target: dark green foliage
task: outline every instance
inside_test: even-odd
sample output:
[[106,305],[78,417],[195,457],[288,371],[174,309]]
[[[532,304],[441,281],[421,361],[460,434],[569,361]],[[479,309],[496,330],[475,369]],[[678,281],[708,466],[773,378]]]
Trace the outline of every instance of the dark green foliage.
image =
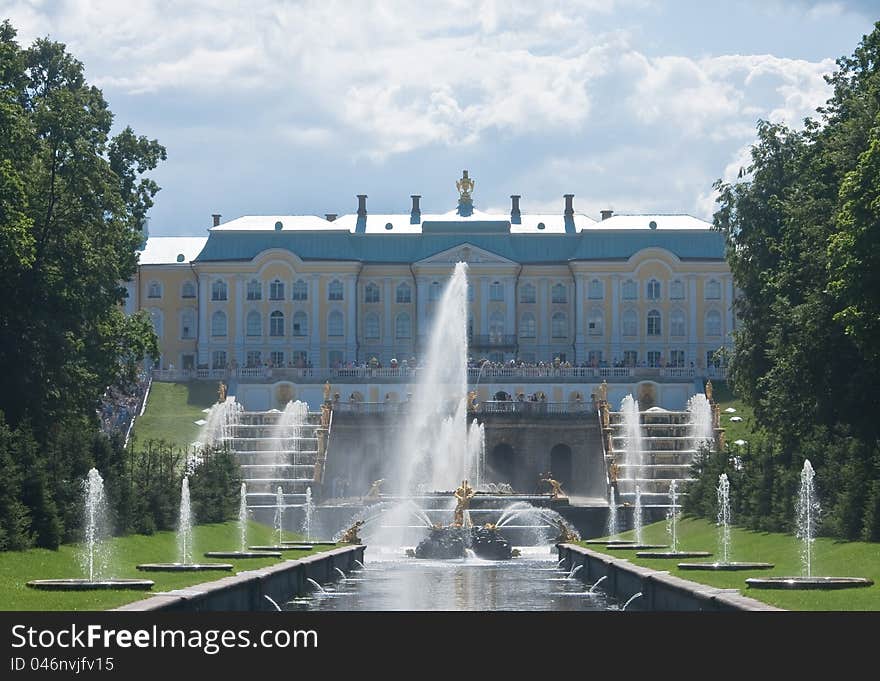
[[[164,147],[127,129],[111,138],[112,114],[100,90],[85,82],[83,66],[59,43],[43,38],[22,49],[9,22],[0,22],[0,289],[8,293],[0,297],[0,373],[3,377],[0,405],[5,421],[0,426],[0,463],[3,473],[3,489],[0,493],[0,549],[36,545],[50,548],[79,537],[82,520],[80,481],[94,464],[110,479],[121,479],[121,443],[108,444],[98,432],[95,409],[107,387],[132,379],[137,361],[158,354],[156,337],[145,315],[123,315],[124,285],[135,274],[144,218],[159,187],[144,175],[166,157]],[[122,492],[110,489],[114,506],[124,509]]]
[[742,485],[731,489],[741,510],[738,521],[760,530],[791,529],[799,471],[806,457],[815,467],[823,511],[821,532],[848,539],[878,537],[879,424],[871,398],[880,382],[880,354],[876,340],[880,327],[880,22],[850,57],[838,60],[838,71],[827,79],[834,87],[833,97],[801,131],[761,121],[746,178],[733,184],[717,183],[720,194],[715,224],[728,240],[728,259],[740,296],[735,306],[741,319],[731,363],[735,391],[751,406],[768,439],[742,454]]
[[195,467],[190,479],[191,502],[195,519],[200,523],[217,523],[237,517],[241,482],[240,468],[231,452],[227,449],[208,449],[203,451],[201,463]]

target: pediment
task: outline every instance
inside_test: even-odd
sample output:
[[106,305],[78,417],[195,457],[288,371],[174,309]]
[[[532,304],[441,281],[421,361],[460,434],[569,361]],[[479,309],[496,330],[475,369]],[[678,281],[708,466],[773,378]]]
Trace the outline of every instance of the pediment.
[[471,264],[483,264],[516,265],[517,263],[498,254],[466,242],[464,242],[451,248],[446,249],[416,262],[417,265],[446,265],[464,262]]

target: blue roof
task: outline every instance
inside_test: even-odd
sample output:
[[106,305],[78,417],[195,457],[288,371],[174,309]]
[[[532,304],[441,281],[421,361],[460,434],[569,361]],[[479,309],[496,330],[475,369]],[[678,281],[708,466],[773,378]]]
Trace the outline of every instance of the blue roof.
[[665,249],[682,259],[723,260],[725,255],[724,238],[718,231],[629,229],[625,230],[586,230],[579,233],[538,235],[499,233],[354,234],[346,231],[255,232],[211,231],[205,246],[194,262],[229,261],[249,261],[266,249],[287,249],[304,260],[344,260],[371,263],[414,263],[436,254],[467,243],[521,264],[551,263],[592,260],[626,260],[642,249],[655,247]]

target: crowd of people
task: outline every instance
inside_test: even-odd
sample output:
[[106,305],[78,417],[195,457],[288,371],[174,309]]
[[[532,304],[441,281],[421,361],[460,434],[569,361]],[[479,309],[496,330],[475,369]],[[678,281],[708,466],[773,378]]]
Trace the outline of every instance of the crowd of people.
[[133,420],[139,413],[149,385],[149,376],[144,370],[138,373],[136,381],[130,385],[124,387],[116,386],[109,386],[103,395],[101,407],[97,410],[103,432],[109,435],[116,433],[126,434]]

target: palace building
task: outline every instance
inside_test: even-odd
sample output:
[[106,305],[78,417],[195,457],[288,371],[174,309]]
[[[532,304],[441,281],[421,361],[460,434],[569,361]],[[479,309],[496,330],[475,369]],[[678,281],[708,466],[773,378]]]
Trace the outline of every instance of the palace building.
[[128,286],[127,310],[149,310],[160,340],[160,370],[213,377],[231,371],[250,377],[269,371],[278,379],[287,370],[336,370],[360,366],[399,367],[418,359],[429,335],[435,306],[456,261],[469,263],[469,336],[471,357],[497,363],[554,364],[568,368],[625,369],[635,378],[641,370],[658,380],[718,374],[720,349],[730,345],[734,325],[732,276],[725,259],[723,236],[704,221],[688,215],[616,215],[604,210],[598,220],[575,212],[573,194],[565,194],[558,213],[532,214],[520,212],[520,195],[512,195],[509,213],[486,213],[473,206],[474,182],[465,170],[458,183],[459,205],[448,213],[422,213],[420,195],[412,195],[409,211],[395,214],[370,214],[366,195],[357,195],[357,211],[349,214],[244,216],[223,223],[217,214],[206,236],[147,238],[136,277]]

